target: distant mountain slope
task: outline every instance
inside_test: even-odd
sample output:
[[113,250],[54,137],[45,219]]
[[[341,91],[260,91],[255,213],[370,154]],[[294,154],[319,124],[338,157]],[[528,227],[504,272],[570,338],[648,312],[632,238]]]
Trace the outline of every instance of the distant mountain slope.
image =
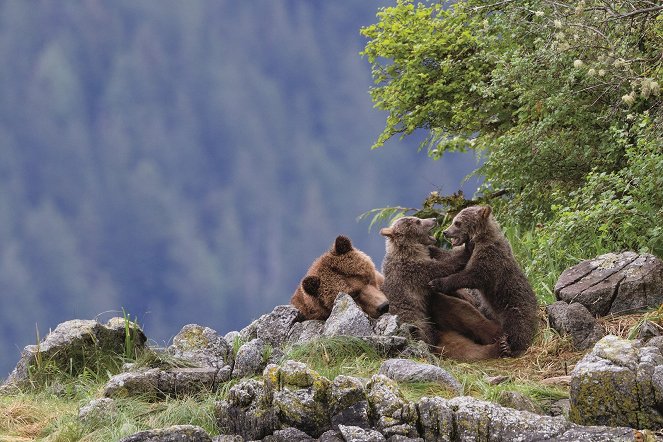
[[258,315],[286,302],[311,261],[330,245],[337,233],[347,234],[380,265],[385,249],[381,238],[354,218],[373,207],[418,204],[427,192],[439,186],[453,192],[473,161],[461,158],[435,164],[413,148],[393,145],[371,153],[370,148],[386,117],[373,109],[367,91],[370,84],[369,64],[358,55],[363,45],[358,28],[374,21],[379,2],[221,1],[86,2],[2,2],[0,11],[0,129],[0,343],[6,350],[0,354],[0,378],[17,362],[20,347],[35,342],[35,323],[41,336],[64,319],[89,318],[124,308],[139,319],[150,336],[166,341],[185,324],[195,322],[223,331],[241,328]]

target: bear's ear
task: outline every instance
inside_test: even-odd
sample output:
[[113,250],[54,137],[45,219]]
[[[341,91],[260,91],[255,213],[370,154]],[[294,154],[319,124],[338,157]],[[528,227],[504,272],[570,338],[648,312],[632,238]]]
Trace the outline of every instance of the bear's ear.
[[489,206],[482,206],[482,207],[479,213],[480,214],[482,218],[487,219],[490,215],[492,212],[492,208]]
[[388,227],[380,229],[380,233],[381,235],[387,237],[393,237],[393,228],[389,227]]
[[302,287],[305,293],[313,297],[319,296],[319,290],[321,282],[319,277],[315,276],[306,276],[302,281]]
[[353,247],[351,241],[347,236],[340,235],[335,239],[334,250],[335,254],[342,255],[349,252],[353,250]]

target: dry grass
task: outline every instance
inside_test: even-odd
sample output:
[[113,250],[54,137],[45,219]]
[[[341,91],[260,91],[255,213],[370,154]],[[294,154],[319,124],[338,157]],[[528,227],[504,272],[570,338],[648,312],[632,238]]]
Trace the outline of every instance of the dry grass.
[[51,400],[36,396],[21,395],[9,397],[0,397],[0,434],[3,440],[19,441],[24,440],[34,440],[43,435],[48,426],[64,413],[76,413],[77,405],[60,400]]

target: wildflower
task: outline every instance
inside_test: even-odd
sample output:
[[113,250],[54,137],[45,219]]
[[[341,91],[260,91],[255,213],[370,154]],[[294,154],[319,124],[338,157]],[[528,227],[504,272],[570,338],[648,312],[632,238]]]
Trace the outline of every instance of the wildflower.
[[578,59],[574,60],[573,64],[575,68],[581,68],[584,64],[582,60]]
[[590,68],[587,72],[587,75],[590,76],[594,76],[596,74],[596,70],[594,68]]
[[627,94],[621,97],[622,100],[626,105],[630,106],[634,104],[635,102],[635,92],[633,91],[629,94]]
[[544,16],[544,12],[542,11],[535,11],[535,15],[538,17],[540,17]]
[[651,94],[655,96],[658,96],[660,93],[660,87],[659,83],[655,81],[651,81],[649,86],[651,91]]
[[558,28],[562,28],[562,24],[561,20],[557,19],[552,23],[554,23],[554,27],[560,29]]
[[599,69],[598,74],[601,77],[605,76],[606,72],[604,69]]

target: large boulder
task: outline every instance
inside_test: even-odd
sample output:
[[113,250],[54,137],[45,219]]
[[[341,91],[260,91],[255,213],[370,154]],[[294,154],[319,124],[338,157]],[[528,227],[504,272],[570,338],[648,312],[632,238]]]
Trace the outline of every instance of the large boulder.
[[639,255],[633,252],[626,252],[618,254],[609,253],[590,260],[584,261],[564,271],[557,282],[554,289],[557,299],[568,303],[577,302],[582,304],[595,316],[604,316],[608,314],[618,315],[648,308],[656,308],[663,303],[663,261],[650,254]]
[[590,353],[577,363],[571,375],[570,408],[569,418],[578,424],[587,425],[627,426],[635,428],[663,429],[663,357],[659,348],[649,346],[641,347],[637,341],[631,341],[608,335],[599,341]]
[[254,339],[259,338],[268,343],[274,347],[279,347],[286,343],[291,332],[292,327],[297,323],[302,321],[303,317],[300,311],[291,305],[278,305],[270,313],[263,315],[259,318],[240,331],[238,336],[242,343],[248,342]]
[[3,389],[15,387],[21,388],[32,385],[32,381],[39,382],[39,366],[48,366],[50,371],[60,372],[75,375],[81,374],[86,367],[95,366],[103,366],[104,362],[116,356],[122,356],[128,351],[138,351],[142,349],[147,339],[143,332],[138,325],[123,318],[113,318],[104,325],[94,320],[72,320],[61,323],[42,340],[39,344],[26,346],[22,352],[20,360],[3,385]]
[[335,301],[330,315],[324,324],[323,331],[323,336],[337,336],[341,335],[354,336],[371,336],[375,334],[370,320],[366,314],[354,301],[349,295],[340,292]]

